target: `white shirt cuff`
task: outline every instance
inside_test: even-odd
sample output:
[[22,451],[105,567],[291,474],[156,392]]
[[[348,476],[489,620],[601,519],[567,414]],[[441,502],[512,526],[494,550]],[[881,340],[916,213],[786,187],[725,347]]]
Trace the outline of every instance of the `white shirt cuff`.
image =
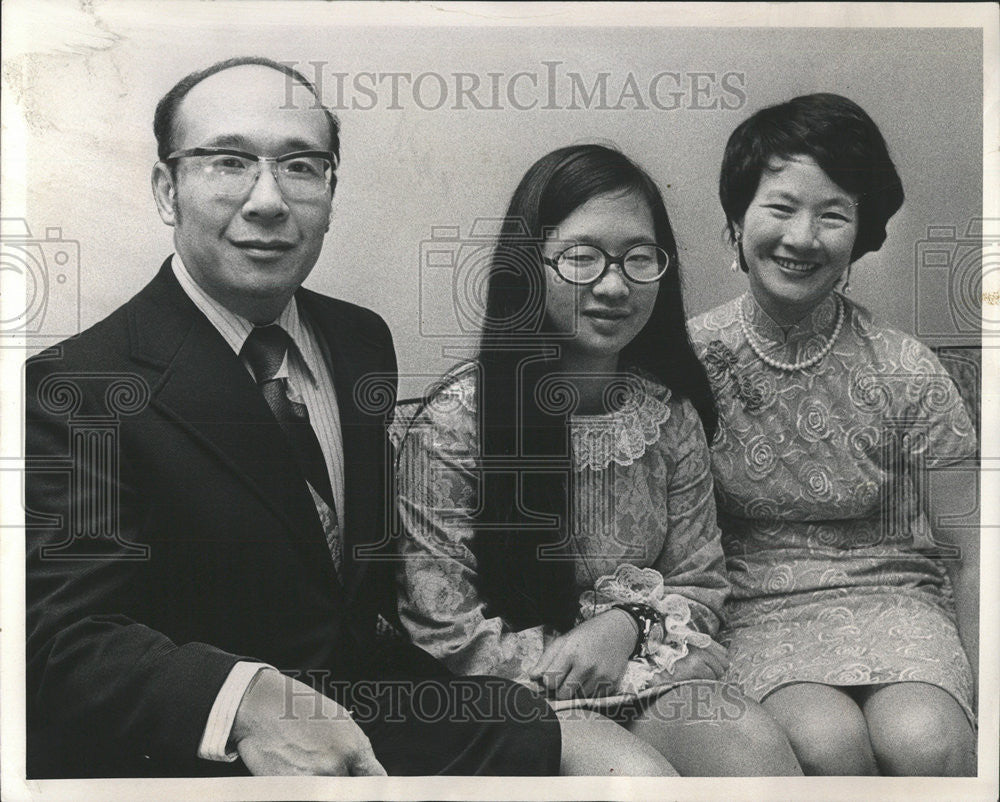
[[233,666],[218,694],[209,714],[197,754],[200,759],[222,762],[234,762],[239,755],[235,752],[227,752],[228,743],[237,710],[249,685],[262,669],[271,668],[268,664],[244,661],[240,661]]

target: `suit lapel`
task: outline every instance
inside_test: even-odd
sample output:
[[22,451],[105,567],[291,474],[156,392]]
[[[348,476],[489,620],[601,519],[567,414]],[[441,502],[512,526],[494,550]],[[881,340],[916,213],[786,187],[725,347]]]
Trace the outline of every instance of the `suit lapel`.
[[301,552],[307,564],[322,572],[335,586],[339,586],[315,507],[286,439],[245,368],[224,339],[184,293],[171,272],[168,260],[155,280],[140,294],[130,319],[134,358],[164,367],[161,379],[154,387],[150,403],[173,420],[212,453],[283,523],[287,534]]
[[345,509],[343,513],[345,592],[349,600],[355,596],[371,562],[371,558],[358,559],[356,552],[366,546],[377,544],[385,534],[384,529],[386,496],[384,419],[359,407],[356,391],[365,375],[378,370],[386,362],[383,350],[351,327],[350,321],[343,320],[332,310],[323,310],[324,298],[308,291],[300,291],[297,295],[302,310],[308,315],[332,372],[340,417],[345,472]]

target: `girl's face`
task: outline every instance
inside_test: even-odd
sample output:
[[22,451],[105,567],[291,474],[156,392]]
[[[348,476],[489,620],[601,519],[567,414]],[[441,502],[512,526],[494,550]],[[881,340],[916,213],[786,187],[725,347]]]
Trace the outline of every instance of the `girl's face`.
[[[597,282],[587,285],[578,285],[567,282],[550,266],[546,266],[546,315],[550,330],[557,334],[564,361],[570,361],[576,367],[595,371],[616,370],[620,351],[637,336],[650,317],[659,291],[659,282],[635,284],[623,275],[620,264],[614,264]],[[572,244],[596,245],[617,260],[632,246],[656,242],[652,212],[644,198],[635,193],[598,195],[580,206],[561,222],[543,246],[543,256],[551,260]]]
[[762,173],[758,187],[741,224],[743,253],[748,266],[751,291],[762,308],[778,323],[789,324],[796,322],[827,297],[848,266],[858,229],[857,198],[839,187],[811,157],[797,156],[787,160],[776,160]]

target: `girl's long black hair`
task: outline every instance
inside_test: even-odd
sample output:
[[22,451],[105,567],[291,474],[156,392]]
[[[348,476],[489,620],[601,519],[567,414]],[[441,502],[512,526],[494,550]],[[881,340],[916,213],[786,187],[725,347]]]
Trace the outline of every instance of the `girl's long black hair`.
[[486,602],[488,616],[501,616],[517,629],[544,623],[563,631],[573,626],[577,605],[572,554],[568,544],[572,525],[571,470],[567,415],[573,410],[538,397],[545,379],[558,371],[558,344],[548,329],[545,313],[546,266],[540,261],[540,247],[546,235],[586,202],[598,196],[634,193],[646,200],[652,213],[657,244],[670,255],[670,267],[661,280],[653,311],[643,330],[622,351],[619,362],[622,369],[636,368],[656,378],[677,397],[688,399],[697,410],[709,441],[715,435],[717,415],[707,376],[692,347],[686,328],[676,243],[661,194],[651,178],[623,154],[605,146],[590,144],[560,148],[539,159],[527,172],[512,196],[489,267],[485,317],[477,356],[480,375],[477,396],[481,443],[481,480],[472,547],[478,562],[479,590]]

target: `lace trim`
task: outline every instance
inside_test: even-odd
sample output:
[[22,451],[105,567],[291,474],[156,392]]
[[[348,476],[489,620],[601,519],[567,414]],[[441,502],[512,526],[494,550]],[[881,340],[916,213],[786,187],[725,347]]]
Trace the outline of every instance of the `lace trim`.
[[[670,417],[671,411],[668,402],[671,392],[643,378],[627,382],[624,400],[619,409],[606,415],[592,416],[573,416],[570,422],[574,467],[578,471],[588,468],[595,471],[605,470],[613,461],[619,465],[628,466],[643,456],[648,448],[660,439],[662,427]],[[656,391],[660,391],[662,398],[655,395]]]
[[476,412],[475,392],[476,380],[475,374],[471,370],[465,375],[460,375],[438,392],[434,394],[428,406],[437,411],[451,411],[459,405],[471,414]]
[[[588,468],[595,471],[605,470],[613,462],[623,466],[631,465],[643,456],[648,448],[660,439],[662,427],[671,417],[669,402],[671,391],[645,377],[632,375],[614,389],[620,391],[619,408],[614,412],[602,415],[569,417],[574,469],[580,471]],[[436,395],[430,406],[443,413],[460,406],[470,413],[476,413],[475,380],[473,374],[461,378]]]
[[658,571],[626,563],[618,566],[613,575],[604,575],[597,579],[593,590],[584,591],[580,598],[580,620],[589,619],[610,609],[615,603],[634,602],[647,604],[655,608],[663,618],[662,625],[654,628],[647,642],[649,657],[631,658],[620,683],[619,693],[636,694],[648,688],[670,682],[675,663],[689,653],[689,646],[706,647],[711,643],[711,637],[689,627],[691,619],[690,606],[687,599],[666,589],[663,577]]

